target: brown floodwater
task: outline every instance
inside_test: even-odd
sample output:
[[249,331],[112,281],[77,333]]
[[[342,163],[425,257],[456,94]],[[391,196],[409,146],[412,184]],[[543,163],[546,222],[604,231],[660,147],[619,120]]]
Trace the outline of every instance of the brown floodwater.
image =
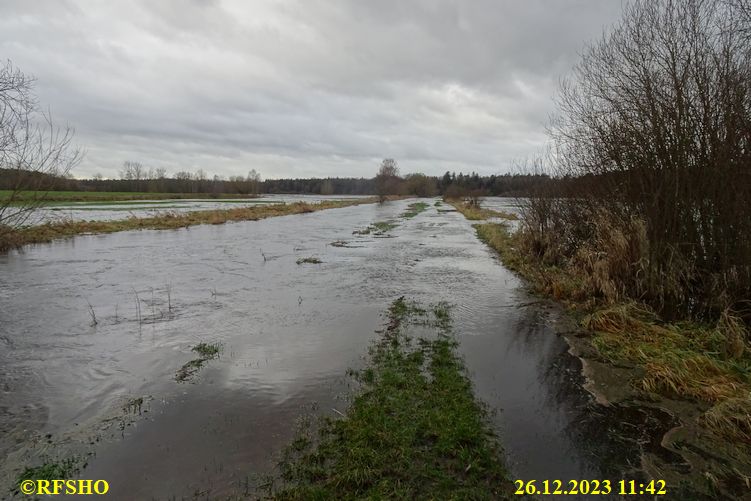
[[[659,433],[672,425],[665,417],[644,411],[601,407],[582,387],[581,366],[558,333],[559,312],[527,294],[520,283],[475,236],[472,226],[460,214],[433,207],[411,219],[399,219],[410,200],[244,222],[167,231],[133,231],[101,236],[83,236],[0,255],[0,457],[0,498],[10,490],[23,467],[75,456],[84,467],[79,477],[108,480],[111,499],[200,499],[249,493],[273,471],[281,450],[292,439],[300,419],[311,414],[335,416],[346,410],[350,388],[346,369],[361,366],[389,303],[401,295],[426,303],[446,301],[453,305],[454,328],[478,397],[488,405],[514,479],[596,479],[638,475],[638,454],[659,447]],[[201,342],[222,344],[219,357],[206,361],[188,381],[178,382],[175,376],[183,365],[199,357],[190,348]],[[373,222],[398,219],[391,238],[352,234]],[[296,264],[305,257],[318,257],[321,264]]]

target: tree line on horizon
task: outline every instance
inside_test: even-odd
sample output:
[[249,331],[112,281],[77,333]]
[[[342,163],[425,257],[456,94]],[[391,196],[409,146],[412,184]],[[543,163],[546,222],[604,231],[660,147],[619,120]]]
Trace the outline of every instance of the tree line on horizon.
[[459,198],[470,193],[491,196],[525,196],[538,190],[542,185],[561,184],[564,180],[555,180],[544,174],[519,173],[482,176],[477,173],[447,172],[442,176],[430,176],[419,173],[412,173],[400,176],[394,159],[384,159],[385,163],[393,162],[394,169],[385,185],[379,187],[378,176],[372,178],[354,177],[300,178],[262,179],[254,169],[245,176],[208,176],[202,169],[195,172],[181,171],[169,176],[164,169],[147,169],[138,162],[125,162],[119,179],[106,179],[98,175],[88,179],[80,179],[37,172],[12,169],[0,169],[0,190],[16,190],[19,185],[31,190],[48,191],[91,191],[114,192],[177,193],[253,195],[264,194],[381,195],[446,196]]

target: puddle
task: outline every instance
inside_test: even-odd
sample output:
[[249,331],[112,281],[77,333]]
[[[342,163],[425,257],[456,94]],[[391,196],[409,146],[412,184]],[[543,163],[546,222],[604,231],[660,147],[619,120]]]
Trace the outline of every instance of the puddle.
[[[0,256],[0,456],[8,458],[0,468],[0,492],[7,492],[20,468],[48,456],[74,450],[91,455],[81,477],[108,479],[112,499],[159,499],[243,495],[272,471],[281,448],[293,438],[297,421],[310,412],[327,415],[346,410],[350,382],[346,369],[359,367],[391,301],[402,295],[429,305],[443,300],[453,305],[454,327],[479,397],[489,405],[515,479],[597,479],[620,469],[640,447],[622,451],[606,432],[594,432],[593,424],[613,421],[581,388],[579,360],[569,355],[566,342],[554,334],[555,316],[523,291],[519,282],[474,235],[471,225],[457,212],[443,212],[432,206],[412,219],[398,219],[411,201],[405,200],[247,222],[164,231],[142,231],[83,237],[31,247]],[[174,375],[197,355],[191,349],[200,343],[220,344],[222,350],[182,383]],[[352,233],[375,222],[397,220],[387,239]],[[112,431],[101,425],[122,415],[127,404],[129,419]],[[297,265],[297,260],[312,256],[320,258],[321,264]],[[636,423],[650,423],[649,419],[635,416]],[[138,402],[138,415],[127,403]],[[93,325],[89,303],[98,321]]]

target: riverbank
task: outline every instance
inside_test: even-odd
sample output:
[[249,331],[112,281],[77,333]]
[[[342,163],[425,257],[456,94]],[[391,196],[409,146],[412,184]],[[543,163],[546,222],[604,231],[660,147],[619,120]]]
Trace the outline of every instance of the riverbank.
[[228,222],[257,220],[271,217],[312,212],[323,210],[377,202],[375,198],[353,200],[329,201],[314,203],[299,202],[290,204],[265,204],[261,206],[241,207],[221,210],[198,211],[183,213],[171,213],[145,218],[133,218],[111,221],[67,221],[50,223],[13,230],[0,231],[0,252],[30,244],[42,243],[83,234],[100,234],[139,229],[173,229],[205,224],[223,224]]
[[[308,430],[302,432],[289,447],[281,464],[284,485],[272,494],[275,499],[352,499],[356,498],[401,499],[496,499],[510,497],[512,485],[501,461],[501,451],[489,428],[484,407],[476,401],[463,364],[455,351],[457,343],[452,334],[449,309],[444,303],[425,307],[399,297],[388,311],[388,325],[370,350],[370,361],[366,368],[353,375],[361,387],[346,415],[324,421],[317,435]],[[409,326],[420,326],[421,337],[413,337]]]
[[598,301],[584,293],[583,278],[569,270],[545,265],[525,254],[520,232],[512,233],[506,224],[486,223],[475,225],[478,237],[497,252],[505,265],[523,277],[534,291],[562,303],[581,329],[568,337],[573,350],[582,359],[590,385],[600,401],[607,404],[627,402],[634,404],[661,408],[671,413],[680,423],[663,437],[663,447],[679,456],[680,460],[664,464],[652,459],[643,461],[642,467],[647,475],[666,480],[674,489],[680,485],[690,492],[732,499],[751,488],[751,380],[751,359],[747,353],[731,354],[728,340],[738,336],[743,327],[737,319],[725,314],[716,325],[702,325],[690,322],[666,323],[646,306],[635,302],[607,303]]

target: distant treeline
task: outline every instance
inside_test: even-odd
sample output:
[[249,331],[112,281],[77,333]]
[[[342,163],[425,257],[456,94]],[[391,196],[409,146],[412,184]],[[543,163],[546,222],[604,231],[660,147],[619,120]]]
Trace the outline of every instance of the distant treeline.
[[[218,176],[208,177],[201,170],[195,173],[179,172],[169,178],[164,172],[153,171],[135,172],[126,168],[119,179],[104,179],[100,177],[89,179],[77,179],[9,169],[0,169],[0,190],[30,189],[37,190],[120,192],[228,194],[249,195],[267,193],[342,195],[374,195],[377,190],[374,178],[308,178],[263,180],[253,171],[246,177],[238,176],[223,178]],[[467,174],[446,172],[443,176],[426,176],[422,174],[409,174],[399,178],[390,190],[395,194],[427,196],[443,195],[462,196],[470,192],[496,196],[525,196],[537,191],[543,186],[549,187],[566,183],[565,180],[552,179],[545,174],[510,174],[482,176],[476,173]]]

